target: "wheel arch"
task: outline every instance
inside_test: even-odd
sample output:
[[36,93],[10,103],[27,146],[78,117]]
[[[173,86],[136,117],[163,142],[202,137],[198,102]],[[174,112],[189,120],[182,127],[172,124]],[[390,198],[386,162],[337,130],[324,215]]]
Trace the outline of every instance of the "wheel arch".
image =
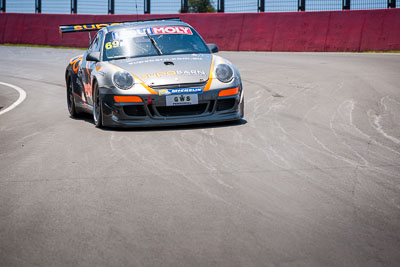
[[95,75],[93,75],[91,83],[92,90],[94,90],[94,87],[96,83],[99,87],[100,85],[98,79]]
[[68,76],[71,76],[72,79],[71,68],[72,67],[68,66],[65,71],[65,80],[67,83]]

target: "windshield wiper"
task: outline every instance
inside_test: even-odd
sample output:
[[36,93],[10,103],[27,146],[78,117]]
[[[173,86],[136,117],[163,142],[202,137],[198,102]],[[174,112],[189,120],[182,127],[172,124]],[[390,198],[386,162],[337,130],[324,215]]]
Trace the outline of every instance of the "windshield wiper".
[[116,60],[122,59],[126,59],[129,57],[125,56],[114,56],[116,57],[112,57],[109,59]]
[[161,50],[158,46],[156,42],[149,34],[146,28],[145,32],[148,37],[153,45],[156,49],[159,55],[162,55],[163,54]]

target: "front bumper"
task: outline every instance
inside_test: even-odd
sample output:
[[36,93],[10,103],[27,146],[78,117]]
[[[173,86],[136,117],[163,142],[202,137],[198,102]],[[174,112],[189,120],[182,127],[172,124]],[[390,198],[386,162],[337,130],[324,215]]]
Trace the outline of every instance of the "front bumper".
[[166,96],[152,95],[140,95],[143,101],[140,103],[117,103],[114,99],[115,94],[109,92],[109,90],[100,88],[103,112],[103,126],[128,127],[170,126],[177,125],[183,125],[208,123],[237,120],[243,118],[243,96],[241,88],[238,95],[221,97],[217,97],[220,90],[211,90],[198,94],[198,105],[176,106],[166,106]]

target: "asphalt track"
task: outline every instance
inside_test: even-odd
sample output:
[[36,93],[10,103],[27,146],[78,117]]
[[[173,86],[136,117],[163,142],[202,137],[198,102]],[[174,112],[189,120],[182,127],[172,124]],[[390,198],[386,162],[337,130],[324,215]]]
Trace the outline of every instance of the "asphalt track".
[[[238,66],[243,76],[246,101],[245,121],[189,127],[121,130],[103,130],[95,128],[90,116],[72,120],[67,113],[64,80],[64,70],[69,58],[83,51],[34,48],[0,47],[0,81],[20,87],[26,91],[27,97],[21,104],[0,116],[0,266],[398,266],[400,259],[400,54],[310,53],[278,53],[224,52],[220,53]],[[0,83],[0,111],[18,99],[18,92]]]

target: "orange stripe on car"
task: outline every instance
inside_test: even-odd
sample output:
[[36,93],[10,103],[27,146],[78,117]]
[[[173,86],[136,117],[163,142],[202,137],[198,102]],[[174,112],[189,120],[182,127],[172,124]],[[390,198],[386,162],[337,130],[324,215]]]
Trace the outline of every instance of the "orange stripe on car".
[[115,70],[119,71],[120,69],[120,68],[112,64],[110,64]]
[[143,102],[142,98],[141,98],[138,96],[114,96],[114,97],[115,102],[122,103],[138,103]]
[[96,71],[98,71],[103,67],[100,66],[99,65],[96,69]]
[[226,96],[237,95],[239,91],[239,87],[235,87],[237,88],[224,89],[220,91],[218,96],[221,97]]
[[157,95],[158,93],[150,87],[144,83],[141,79],[134,75],[133,75],[135,79],[139,81],[141,85],[147,89],[151,94],[155,94]]
[[210,67],[209,78],[207,83],[204,89],[204,91],[208,91],[210,89],[212,81],[213,73],[213,67],[214,61],[214,57],[212,57],[211,65]]
[[85,103],[86,103],[86,102],[81,96],[74,92],[72,93],[79,98]]
[[88,74],[88,75],[90,79],[90,71],[89,73],[90,66],[88,60],[86,63],[86,70]]

